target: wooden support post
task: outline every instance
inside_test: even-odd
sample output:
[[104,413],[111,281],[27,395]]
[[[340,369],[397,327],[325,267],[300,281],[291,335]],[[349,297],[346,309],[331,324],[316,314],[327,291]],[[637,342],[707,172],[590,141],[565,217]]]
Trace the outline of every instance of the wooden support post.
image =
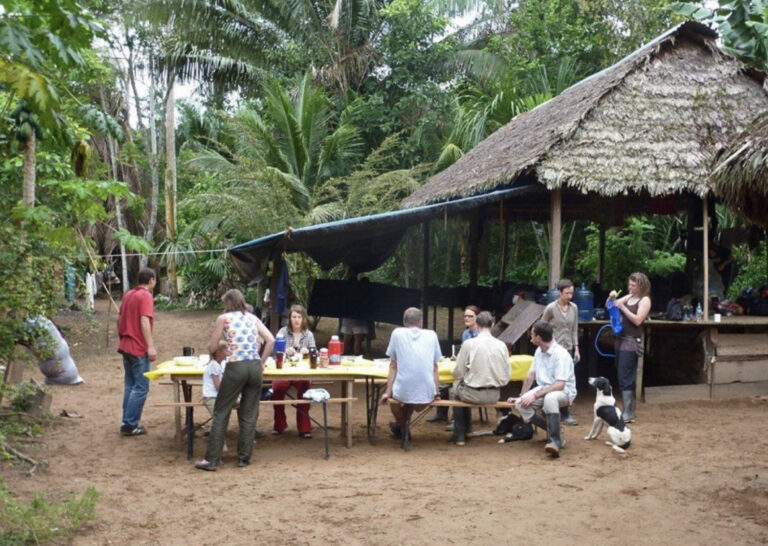
[[276,334],[280,327],[279,324],[280,318],[276,312],[278,279],[282,265],[282,249],[278,248],[274,252],[272,263],[272,275],[270,281],[270,322],[269,327],[272,333]]
[[550,207],[551,211],[550,232],[550,252],[548,284],[548,288],[552,288],[559,279],[561,271],[561,239],[562,217],[562,188],[556,188],[551,191],[551,202]]
[[703,293],[702,295],[703,319],[707,320],[709,313],[709,249],[708,202],[708,196],[706,195],[702,198],[703,216],[703,227],[702,231],[703,241],[703,259],[702,263],[703,273]]
[[597,281],[599,286],[604,289],[605,273],[605,258],[606,236],[606,229],[605,224],[601,223],[599,225],[598,254],[598,276]]
[[472,214],[470,221],[470,242],[469,246],[470,252],[470,276],[469,295],[470,301],[464,304],[475,304],[477,296],[478,264],[479,260],[478,255],[478,244],[480,237],[480,217],[479,212],[476,208]]
[[505,276],[507,237],[507,225],[503,211],[503,200],[499,202],[499,270],[498,277],[499,287],[503,284]]
[[430,238],[430,229],[429,220],[422,223],[423,229],[423,271],[422,296],[423,328],[428,328],[429,308],[427,300],[427,293],[429,285],[429,260]]

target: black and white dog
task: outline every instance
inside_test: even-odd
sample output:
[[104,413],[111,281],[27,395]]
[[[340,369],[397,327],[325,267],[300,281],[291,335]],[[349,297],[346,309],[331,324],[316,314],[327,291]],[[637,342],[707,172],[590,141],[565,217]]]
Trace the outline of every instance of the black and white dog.
[[604,424],[608,424],[607,433],[609,440],[604,443],[616,451],[622,453],[630,446],[631,438],[631,432],[623,420],[621,410],[616,407],[611,385],[605,377],[589,377],[588,383],[596,389],[596,400],[594,406],[594,419],[590,433],[583,439],[588,440],[595,439],[603,429]]

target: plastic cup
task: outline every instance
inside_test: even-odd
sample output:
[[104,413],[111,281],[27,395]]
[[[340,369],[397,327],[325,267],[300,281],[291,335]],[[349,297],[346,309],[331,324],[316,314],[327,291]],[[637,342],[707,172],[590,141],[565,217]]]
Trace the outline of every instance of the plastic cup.
[[276,368],[278,369],[282,369],[283,365],[284,357],[284,353],[280,352],[277,352],[275,356],[275,360]]
[[719,323],[720,323],[722,319],[722,315],[719,313],[715,313],[713,319],[714,317],[714,322]]

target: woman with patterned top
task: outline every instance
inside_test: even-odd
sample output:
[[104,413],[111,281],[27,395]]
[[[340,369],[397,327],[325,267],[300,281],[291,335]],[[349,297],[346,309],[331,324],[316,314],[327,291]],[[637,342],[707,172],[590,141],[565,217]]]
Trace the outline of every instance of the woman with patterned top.
[[[223,337],[227,344],[230,357],[222,377],[219,391],[214,407],[214,412],[207,451],[204,459],[196,462],[195,467],[202,470],[215,471],[218,467],[232,408],[240,396],[240,408],[238,414],[239,429],[238,444],[238,466],[243,467],[249,465],[252,452],[255,426],[258,415],[262,381],[262,359],[272,352],[274,341],[272,334],[256,316],[246,311],[246,302],[241,292],[235,288],[226,292],[222,299],[225,312],[216,319],[213,333],[208,346],[209,352],[213,353],[217,350],[219,342]],[[262,348],[259,343],[259,336],[265,342]]]
[[[300,305],[294,305],[290,307],[289,325],[280,329],[276,336],[286,338],[286,357],[303,357],[309,353],[309,349],[316,346],[314,337],[308,326],[308,318],[304,307]],[[310,385],[310,380],[275,380],[272,384],[273,393],[271,397],[272,400],[284,400],[287,392],[291,386],[295,387],[297,400],[301,400],[303,395]],[[297,427],[300,438],[311,438],[311,421],[309,415],[310,404],[298,404],[296,412]],[[276,405],[274,409],[274,421],[273,434],[281,434],[288,428],[284,406]]]

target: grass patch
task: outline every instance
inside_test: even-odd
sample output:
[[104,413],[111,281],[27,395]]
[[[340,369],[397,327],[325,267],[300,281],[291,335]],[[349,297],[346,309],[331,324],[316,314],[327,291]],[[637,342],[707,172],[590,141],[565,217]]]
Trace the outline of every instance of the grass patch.
[[45,493],[37,493],[28,504],[18,502],[12,495],[2,480],[0,480],[0,545],[33,544],[64,541],[80,529],[95,520],[95,508],[99,494],[93,486],[89,486],[79,499],[73,492],[67,500],[60,502],[50,500]]

